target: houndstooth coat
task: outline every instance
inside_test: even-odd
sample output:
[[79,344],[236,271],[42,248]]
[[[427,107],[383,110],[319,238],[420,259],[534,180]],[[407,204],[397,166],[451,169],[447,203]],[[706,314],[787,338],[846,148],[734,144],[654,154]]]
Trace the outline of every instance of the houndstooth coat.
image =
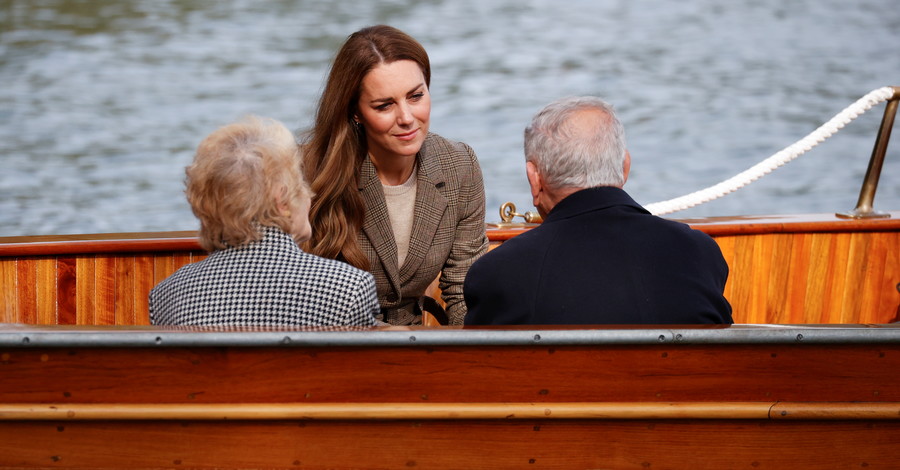
[[150,321],[157,325],[186,325],[201,326],[218,325],[251,326],[290,325],[297,326],[325,326],[330,325],[371,326],[377,324],[373,315],[380,312],[372,275],[342,262],[322,258],[303,252],[289,235],[275,227],[263,227],[264,236],[260,241],[213,252],[206,259],[184,266],[153,288],[150,294]]
[[469,266],[487,251],[488,243],[485,230],[485,197],[482,175],[475,153],[468,145],[448,140],[430,132],[417,156],[418,170],[413,226],[408,253],[403,266],[398,266],[397,250],[381,184],[371,160],[365,159],[360,170],[360,190],[366,205],[365,221],[359,239],[363,251],[369,259],[376,284],[384,321],[397,325],[411,324],[420,321],[415,308],[431,282],[440,274],[439,285],[449,318],[450,324],[462,324],[466,309],[463,299],[463,283]]

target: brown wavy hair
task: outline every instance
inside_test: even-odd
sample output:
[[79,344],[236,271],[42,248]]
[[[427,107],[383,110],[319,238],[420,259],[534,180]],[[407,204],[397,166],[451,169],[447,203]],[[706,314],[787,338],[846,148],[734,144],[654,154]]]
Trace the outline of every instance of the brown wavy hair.
[[317,109],[314,126],[308,133],[304,148],[304,166],[307,178],[316,196],[312,202],[310,214],[313,235],[304,247],[306,251],[320,256],[342,260],[361,269],[369,270],[369,260],[361,250],[357,236],[362,228],[366,208],[358,190],[360,166],[368,151],[363,128],[355,123],[354,116],[358,114],[358,104],[363,79],[376,65],[403,60],[412,60],[422,68],[426,86],[430,85],[430,63],[426,51],[414,38],[391,26],[378,25],[362,29],[350,35],[336,55]]
[[[283,124],[275,120],[249,116],[241,121],[219,128],[204,139],[199,145],[192,164],[186,168],[185,193],[195,215],[200,221],[199,242],[204,249],[211,251],[243,245],[261,238],[260,226],[275,226],[292,235],[292,222],[294,217],[304,217],[302,202],[311,196],[299,165],[300,157],[295,137]],[[280,200],[289,210],[284,213],[279,207]]]

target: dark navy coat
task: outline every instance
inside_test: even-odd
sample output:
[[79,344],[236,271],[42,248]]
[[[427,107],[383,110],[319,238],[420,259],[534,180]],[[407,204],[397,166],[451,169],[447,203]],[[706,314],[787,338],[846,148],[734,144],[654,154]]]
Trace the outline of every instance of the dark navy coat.
[[554,207],[540,226],[507,241],[478,260],[469,270],[464,285],[464,294],[468,310],[465,325],[506,324],[697,324],[732,323],[731,308],[723,293],[728,274],[728,267],[717,244],[711,237],[684,224],[653,216],[638,204],[621,188],[600,187],[581,190],[565,198]]

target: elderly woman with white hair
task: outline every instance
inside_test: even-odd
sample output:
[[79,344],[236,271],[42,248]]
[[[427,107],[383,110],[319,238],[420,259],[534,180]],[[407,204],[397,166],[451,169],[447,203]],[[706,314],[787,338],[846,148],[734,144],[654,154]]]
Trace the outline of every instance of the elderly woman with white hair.
[[150,322],[158,325],[309,326],[374,326],[379,308],[373,275],[339,261],[323,258],[303,252],[298,244],[308,240],[311,235],[308,213],[312,194],[302,174],[299,152],[294,136],[285,126],[274,120],[251,117],[215,130],[199,145],[193,162],[186,170],[186,195],[194,213],[200,221],[199,242],[210,254],[206,259],[184,266],[154,287],[150,294]]

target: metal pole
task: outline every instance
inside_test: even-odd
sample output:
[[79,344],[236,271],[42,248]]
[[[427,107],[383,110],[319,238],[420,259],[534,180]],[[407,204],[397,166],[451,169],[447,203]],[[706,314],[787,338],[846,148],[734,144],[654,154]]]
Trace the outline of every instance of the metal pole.
[[856,207],[853,211],[835,214],[839,217],[857,219],[864,218],[888,218],[890,214],[874,211],[874,199],[883,165],[900,98],[900,87],[894,86],[894,94],[886,104],[884,114],[862,186]]

